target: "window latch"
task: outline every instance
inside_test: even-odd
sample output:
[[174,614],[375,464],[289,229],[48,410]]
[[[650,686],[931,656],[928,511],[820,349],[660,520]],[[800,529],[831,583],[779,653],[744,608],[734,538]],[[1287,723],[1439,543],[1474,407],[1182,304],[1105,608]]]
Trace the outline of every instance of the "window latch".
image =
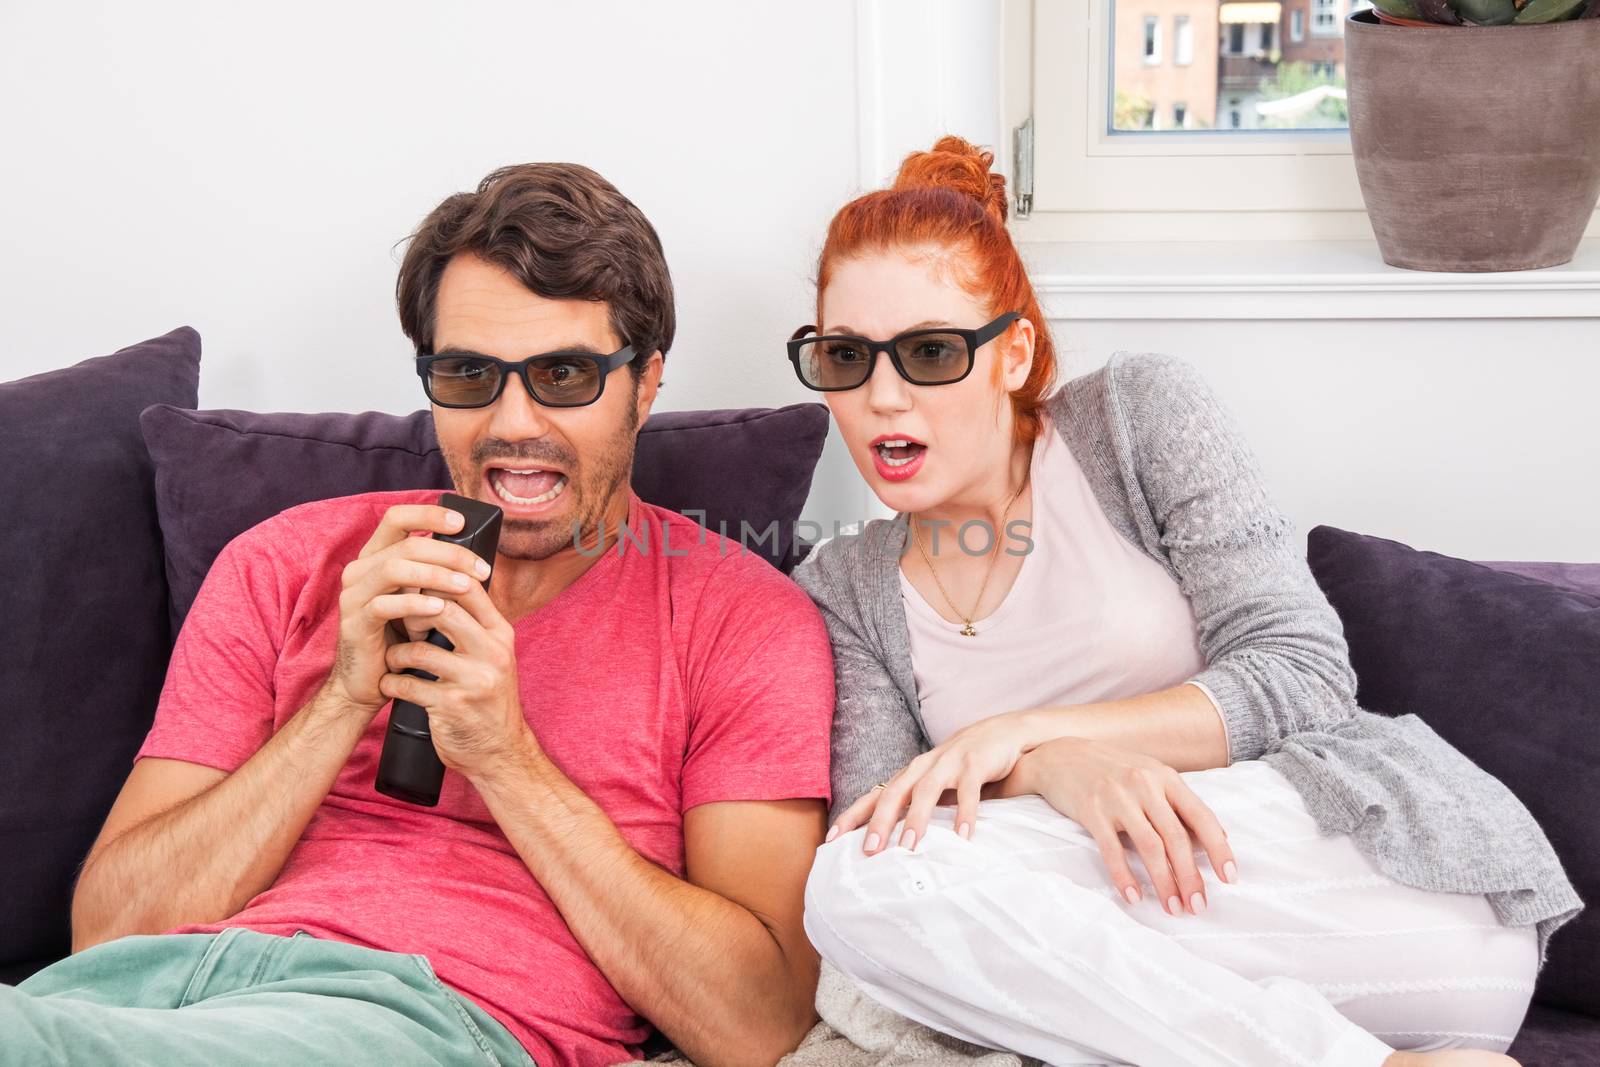
[[1013,187],[1015,195],[1014,215],[1018,218],[1027,218],[1031,213],[1033,194],[1033,161],[1034,139],[1033,117],[1031,115],[1013,131]]

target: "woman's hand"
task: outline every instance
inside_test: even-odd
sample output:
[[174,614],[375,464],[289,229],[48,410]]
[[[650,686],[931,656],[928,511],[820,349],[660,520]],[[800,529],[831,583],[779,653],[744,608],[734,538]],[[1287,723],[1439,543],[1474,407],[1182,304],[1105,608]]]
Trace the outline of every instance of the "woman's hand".
[[1230,884],[1237,881],[1236,864],[1219,821],[1172,767],[1135,751],[1098,741],[1068,737],[1046,742],[1029,751],[1017,773],[1024,792],[1038,792],[1060,813],[1074,819],[1094,836],[1114,883],[1131,905],[1140,899],[1139,883],[1133,875],[1118,831],[1126,833],[1139,853],[1158,896],[1169,914],[1180,914],[1186,900],[1189,914],[1198,914],[1205,906],[1204,886],[1195,861],[1191,832],[1209,857],[1212,867]]
[[916,757],[881,788],[876,788],[860,797],[840,815],[826,837],[829,841],[866,823],[868,827],[863,850],[870,855],[888,846],[888,836],[903,814],[906,820],[899,844],[912,848],[925,832],[932,810],[950,790],[954,789],[957,833],[970,838],[976,818],[978,801],[986,796],[1003,794],[986,785],[1008,779],[1022,754],[1041,741],[1037,724],[1025,711],[992,716],[963,728],[940,745]]

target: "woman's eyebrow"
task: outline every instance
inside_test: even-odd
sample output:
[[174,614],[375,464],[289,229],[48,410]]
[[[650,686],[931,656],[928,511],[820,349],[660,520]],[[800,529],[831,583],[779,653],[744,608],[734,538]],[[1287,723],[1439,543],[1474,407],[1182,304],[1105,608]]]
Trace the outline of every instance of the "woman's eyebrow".
[[[902,333],[926,328],[949,327],[953,324],[943,320],[926,320],[907,327],[897,332]],[[848,325],[838,325],[821,332],[828,335],[839,334],[859,335],[860,334]]]

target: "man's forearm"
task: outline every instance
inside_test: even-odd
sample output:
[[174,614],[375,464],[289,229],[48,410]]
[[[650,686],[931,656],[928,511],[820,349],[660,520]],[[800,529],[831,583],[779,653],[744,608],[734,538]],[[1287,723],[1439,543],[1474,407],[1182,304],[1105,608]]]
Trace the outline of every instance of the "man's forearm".
[[1188,683],[1132,698],[1083,705],[1034,709],[1021,713],[1033,745],[1069,735],[1119,745],[1142,753],[1183,772],[1227,766],[1229,758],[1224,727],[1215,707],[1200,688]]
[[321,691],[235,772],[203,792],[123,832],[90,855],[77,882],[72,905],[73,951],[128,934],[155,933],[183,923],[218,921],[233,914],[272,883],[369,722],[371,714],[347,706]]
[[678,878],[640,856],[620,834],[605,813],[541,753],[533,751],[495,779],[475,782],[496,820],[589,955],[625,1001],[664,1032],[691,1060],[709,1066],[772,1063],[795,1047],[815,1020],[812,1004],[816,978],[815,958],[792,959],[761,920],[737,903]]

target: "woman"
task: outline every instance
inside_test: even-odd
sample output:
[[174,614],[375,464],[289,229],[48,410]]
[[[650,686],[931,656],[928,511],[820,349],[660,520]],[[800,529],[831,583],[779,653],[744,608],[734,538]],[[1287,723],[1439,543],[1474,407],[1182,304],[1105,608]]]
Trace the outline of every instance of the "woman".
[[896,517],[821,544],[794,575],[823,610],[835,646],[838,698],[833,740],[833,826],[808,882],[806,926],[820,952],[876,1000],[949,1035],[1063,1064],[1506,1064],[1551,933],[1582,907],[1542,831],[1508,791],[1412,715],[1392,719],[1360,710],[1341,624],[1312,577],[1237,428],[1189,364],[1166,356],[1123,354],[1047,396],[1056,365],[1045,321],[1005,227],[1005,179],[989,171],[993,156],[951,136],[905,160],[893,188],[859,197],[833,219],[819,263],[816,326],[797,331],[789,351],[802,382],[822,391],[859,470]]

